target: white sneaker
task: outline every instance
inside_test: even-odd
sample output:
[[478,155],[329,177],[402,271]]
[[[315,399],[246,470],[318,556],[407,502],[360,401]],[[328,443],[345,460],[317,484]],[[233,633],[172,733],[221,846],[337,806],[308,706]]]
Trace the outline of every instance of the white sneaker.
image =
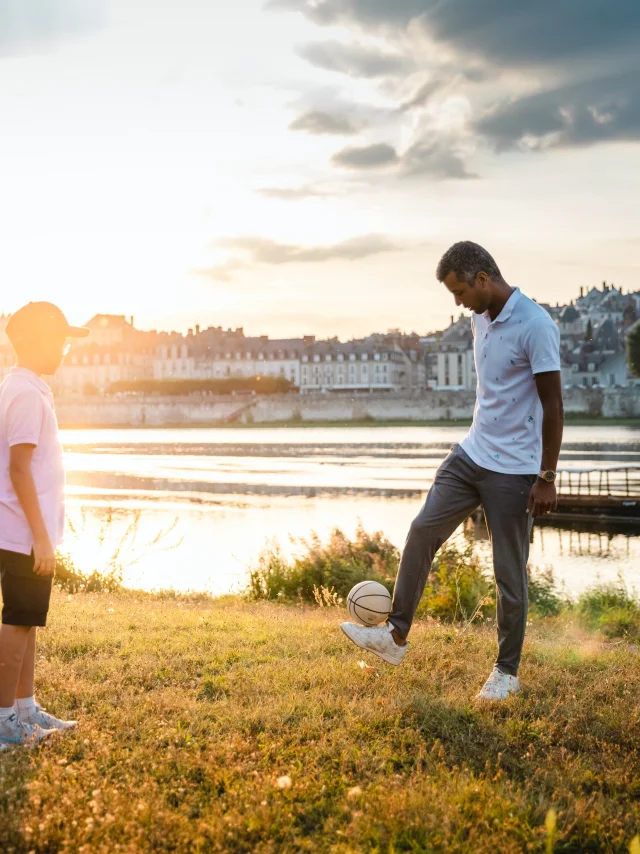
[[511,695],[520,692],[520,685],[517,677],[504,673],[495,665],[492,671],[476,699],[491,700],[502,700],[506,699]]
[[77,721],[64,721],[59,719],[42,709],[40,705],[36,704],[34,709],[29,712],[21,711],[19,715],[21,721],[26,724],[48,730],[57,730],[61,731],[71,729],[77,727]]
[[0,746],[5,746],[20,745],[29,747],[34,746],[55,732],[53,729],[44,729],[39,726],[26,723],[19,719],[17,713],[14,713],[0,722]]
[[341,623],[341,628],[345,635],[358,646],[375,654],[390,664],[399,665],[402,661],[407,651],[408,645],[401,646],[396,643],[391,634],[392,626],[388,623],[381,626],[368,627],[349,622]]

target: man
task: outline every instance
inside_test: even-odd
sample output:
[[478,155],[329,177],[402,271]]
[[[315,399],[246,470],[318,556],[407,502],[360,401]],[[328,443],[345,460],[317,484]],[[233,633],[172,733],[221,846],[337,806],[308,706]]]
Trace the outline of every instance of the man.
[[69,337],[84,337],[90,330],[70,326],[62,312],[54,304],[28,303],[13,315],[6,326],[6,333],[16,353],[17,365],[0,386],[0,580],[3,604],[0,632],[0,749],[13,745],[33,745],[55,731],[73,728],[76,722],[59,720],[42,709],[35,699],[34,682],[37,627],[45,627],[56,560],[55,550],[61,543],[64,525],[64,465],[51,391],[41,375],[53,375],[63,360]]
[[559,331],[547,312],[504,280],[494,258],[478,244],[467,241],[454,244],[441,258],[435,274],[453,296],[457,306],[471,310],[477,380],[477,400],[471,429],[460,445],[455,445],[437,473],[424,506],[410,527],[398,572],[389,623],[370,628],[344,622],[341,629],[357,645],[396,665],[401,663],[407,650],[406,640],[437,550],[478,506],[483,505],[491,541],[497,590],[498,656],[492,672],[478,696],[482,699],[504,699],[520,690],[517,675],[527,622],[527,566],[532,518],[557,508],[555,479],[563,432],[563,413],[559,349]]

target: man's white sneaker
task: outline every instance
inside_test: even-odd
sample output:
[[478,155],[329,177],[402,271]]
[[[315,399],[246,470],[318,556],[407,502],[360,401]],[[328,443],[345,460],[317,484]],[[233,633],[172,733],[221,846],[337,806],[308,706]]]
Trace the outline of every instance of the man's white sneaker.
[[358,646],[375,654],[390,664],[399,665],[402,661],[407,651],[408,645],[401,646],[396,643],[391,633],[393,627],[388,623],[381,626],[368,627],[349,622],[341,623],[341,628],[345,635]]
[[55,732],[53,729],[44,729],[39,726],[26,723],[19,719],[17,713],[14,713],[0,722],[0,745],[10,746],[15,745],[29,746],[34,746]]
[[26,724],[39,727],[46,730],[60,730],[58,731],[68,730],[76,727],[78,721],[66,721],[58,719],[54,716],[42,709],[38,703],[31,711],[20,711],[19,716],[21,721]]
[[511,695],[520,692],[520,685],[517,677],[502,672],[498,667],[494,667],[492,672],[477,696],[477,699],[488,700],[502,700],[506,699]]

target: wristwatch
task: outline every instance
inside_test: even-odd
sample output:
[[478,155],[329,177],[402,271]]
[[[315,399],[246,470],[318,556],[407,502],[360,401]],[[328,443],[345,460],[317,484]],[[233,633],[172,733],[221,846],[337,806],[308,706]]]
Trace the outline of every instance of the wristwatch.
[[548,470],[549,471],[540,471],[538,477],[547,483],[555,483],[557,476],[556,472]]

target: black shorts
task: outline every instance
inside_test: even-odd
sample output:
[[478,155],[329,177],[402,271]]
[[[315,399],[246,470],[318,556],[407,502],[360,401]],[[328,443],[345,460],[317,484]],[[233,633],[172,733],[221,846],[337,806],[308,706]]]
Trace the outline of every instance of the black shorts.
[[0,549],[0,583],[3,603],[2,614],[2,624],[21,626],[45,626],[51,595],[53,576],[39,576],[34,573],[34,556]]

